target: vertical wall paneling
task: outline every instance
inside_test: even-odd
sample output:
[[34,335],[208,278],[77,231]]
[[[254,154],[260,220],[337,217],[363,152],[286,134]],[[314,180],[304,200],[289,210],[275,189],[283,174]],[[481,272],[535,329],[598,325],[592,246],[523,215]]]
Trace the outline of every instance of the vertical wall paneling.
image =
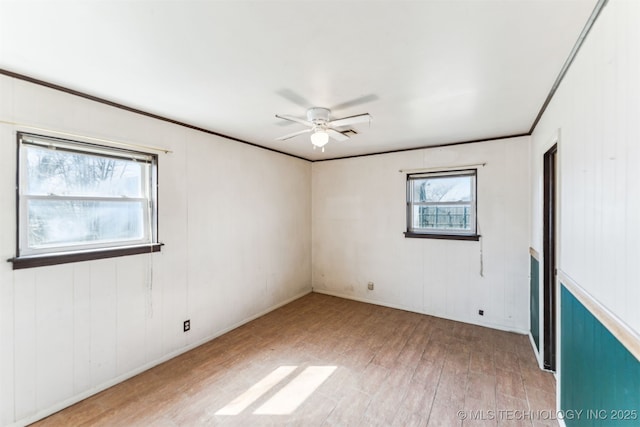
[[91,387],[91,364],[86,362],[91,360],[91,306],[92,302],[91,293],[91,263],[78,263],[73,270],[73,329],[73,387],[74,393],[78,393]]
[[[2,340],[0,347],[0,425],[7,425],[15,419],[16,410],[23,411],[27,409],[22,403],[18,404],[15,399],[14,390],[15,368],[23,370],[29,364],[14,359],[14,346],[6,343],[14,343],[21,346],[27,345],[30,340],[26,335],[17,339],[15,333],[20,328],[29,328],[33,323],[33,312],[21,313],[19,319],[14,316],[14,305],[17,299],[29,299],[33,289],[28,281],[25,285],[25,289],[15,289],[13,280],[14,274],[7,262],[0,262],[0,336]],[[15,181],[15,162],[0,168],[0,206],[4,207],[0,212],[0,260],[10,258],[15,249],[15,237],[13,233],[15,226],[15,212],[6,207],[15,205],[15,190],[12,185]],[[8,99],[12,92],[12,88],[8,81],[0,79],[0,116],[10,112],[11,108]],[[12,141],[13,132],[5,127],[0,127],[0,141]],[[5,147],[0,146],[0,153],[15,153],[15,141]],[[25,325],[16,322],[29,318],[29,324]],[[21,339],[26,341],[17,341]]]
[[[542,166],[540,161],[557,129],[562,129],[559,185],[560,195],[558,267],[600,305],[610,312],[636,335],[640,334],[640,285],[640,271],[637,267],[640,256],[640,229],[637,225],[640,208],[640,193],[637,186],[640,181],[640,120],[640,25],[640,1],[610,0],[605,5],[549,105],[532,134],[531,232],[530,245],[538,250],[542,249]],[[560,369],[559,373],[560,401],[563,409],[622,409],[630,403],[637,410],[638,394],[637,360],[633,361],[626,354],[629,344],[622,346],[593,316],[593,312],[581,306],[563,286],[561,309]],[[638,425],[638,420],[621,424],[610,420],[606,423],[593,419],[577,421],[565,420],[568,425]]]
[[[529,223],[529,139],[525,137],[465,145],[313,163],[313,240],[313,286],[316,291],[477,324],[528,333],[529,320],[528,300],[529,288],[529,261],[526,255]],[[478,193],[478,222],[481,241],[467,241],[405,238],[403,233],[406,229],[406,175],[398,170],[421,168],[450,168],[455,166],[487,163],[477,171]],[[373,292],[366,289],[369,281],[375,284]]]
[[[311,166],[309,162],[188,129],[5,76],[0,76],[0,119],[92,137],[168,148],[172,153],[159,155],[159,237],[163,244],[162,252],[13,271],[10,263],[0,263],[0,328],[3,340],[0,349],[0,425],[27,424],[187,350],[306,293],[311,290]],[[0,260],[15,257],[15,194],[16,132],[23,129],[2,123],[0,130],[0,200],[5,208],[0,210]],[[181,324],[191,318],[191,332],[184,333]]]
[[90,352],[90,365],[92,385],[102,384],[115,377],[117,373],[116,363],[117,357],[117,287],[115,263],[105,260],[101,260],[91,263],[90,279],[91,311],[89,320],[91,327]]
[[[640,72],[640,31],[636,24],[640,18],[640,3],[633,1],[611,0],[604,8],[532,136],[532,162],[537,162],[548,147],[548,142],[558,129],[562,128],[560,192],[562,203],[559,221],[559,262],[561,267],[593,296],[636,330],[640,332],[640,317],[637,303],[640,299],[639,277],[637,269],[631,268],[640,258],[640,230],[636,223],[640,194],[637,190],[640,175],[636,166],[640,161],[639,139],[640,133],[640,87],[637,76]],[[533,201],[532,248],[542,248],[541,213],[536,210],[542,201],[540,192],[536,189]],[[534,182],[540,182],[542,170],[535,165]]]
[[12,389],[15,408],[15,419],[20,419],[37,412],[36,397],[36,382],[37,374],[36,351],[37,347],[36,332],[37,326],[35,301],[37,297],[36,292],[36,270],[17,270],[14,275],[20,286],[14,286],[14,298],[13,303],[16,310],[12,309],[14,321],[14,337],[11,348],[16,356],[13,363],[14,375],[14,383],[5,386]]
[[[40,407],[49,407],[61,400],[65,400],[73,396],[74,344],[73,337],[74,333],[73,310],[74,305],[73,276],[72,269],[56,266],[48,269],[40,269],[35,272],[37,290],[35,298],[36,330],[35,366],[36,374],[36,404]],[[50,386],[55,383],[55,387]]]
[[138,256],[123,257],[116,259],[116,296],[118,303],[116,313],[116,334],[117,338],[116,349],[116,368],[118,376],[134,370],[136,366],[142,366],[145,361],[145,352],[142,345],[145,341],[146,318],[148,285],[146,279],[147,254]]

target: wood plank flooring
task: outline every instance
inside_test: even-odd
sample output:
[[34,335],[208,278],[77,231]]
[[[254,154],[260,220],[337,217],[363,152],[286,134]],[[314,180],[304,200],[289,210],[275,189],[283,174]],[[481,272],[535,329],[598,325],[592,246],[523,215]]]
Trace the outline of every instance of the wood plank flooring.
[[312,293],[195,349],[38,422],[36,426],[256,426],[288,425],[311,426],[558,426],[553,418],[555,405],[555,381],[552,375],[538,369],[528,338],[524,336],[418,314]]

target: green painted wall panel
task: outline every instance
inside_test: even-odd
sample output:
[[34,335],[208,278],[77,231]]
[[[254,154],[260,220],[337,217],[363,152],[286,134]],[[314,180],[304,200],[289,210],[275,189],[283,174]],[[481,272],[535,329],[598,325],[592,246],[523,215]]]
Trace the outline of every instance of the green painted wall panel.
[[600,426],[640,426],[640,363],[567,289],[561,286],[561,334],[560,409],[566,413],[573,415],[573,419],[565,418],[566,427],[583,426],[593,427]]
[[530,262],[530,331],[536,346],[537,351],[540,352],[539,337],[539,321],[540,317],[539,292],[539,261],[534,256],[530,256],[531,261]]

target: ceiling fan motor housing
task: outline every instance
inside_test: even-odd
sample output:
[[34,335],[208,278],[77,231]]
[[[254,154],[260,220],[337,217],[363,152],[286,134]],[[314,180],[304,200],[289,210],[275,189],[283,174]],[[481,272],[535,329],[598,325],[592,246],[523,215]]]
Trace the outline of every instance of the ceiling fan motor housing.
[[330,111],[329,109],[317,107],[314,107],[307,110],[307,120],[317,125],[325,125],[329,121],[329,117]]

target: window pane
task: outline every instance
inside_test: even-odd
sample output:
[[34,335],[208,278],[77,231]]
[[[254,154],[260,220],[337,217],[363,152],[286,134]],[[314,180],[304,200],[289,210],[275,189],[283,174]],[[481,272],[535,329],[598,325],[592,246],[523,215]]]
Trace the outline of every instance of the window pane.
[[37,248],[49,246],[60,246],[77,245],[116,241],[139,241],[145,238],[144,227],[145,210],[142,201],[126,201],[118,202],[74,200],[28,200],[27,204],[28,214],[28,248]]
[[439,202],[470,201],[472,198],[472,180],[470,176],[457,176],[449,177],[446,176],[442,177],[437,177],[422,179],[417,179],[413,181],[413,202]]
[[144,191],[143,185],[145,177],[144,169],[149,165],[145,163],[90,154],[77,153],[61,150],[57,150],[25,145],[27,166],[27,175],[25,194],[36,195],[123,197],[143,197]]
[[463,236],[476,237],[476,170],[463,170],[459,171],[445,171],[408,175],[407,226],[408,234],[413,233],[426,235]]
[[452,205],[454,206],[441,205],[437,206],[413,206],[413,228],[426,230],[435,229],[453,231],[468,231],[472,230],[471,205]]

